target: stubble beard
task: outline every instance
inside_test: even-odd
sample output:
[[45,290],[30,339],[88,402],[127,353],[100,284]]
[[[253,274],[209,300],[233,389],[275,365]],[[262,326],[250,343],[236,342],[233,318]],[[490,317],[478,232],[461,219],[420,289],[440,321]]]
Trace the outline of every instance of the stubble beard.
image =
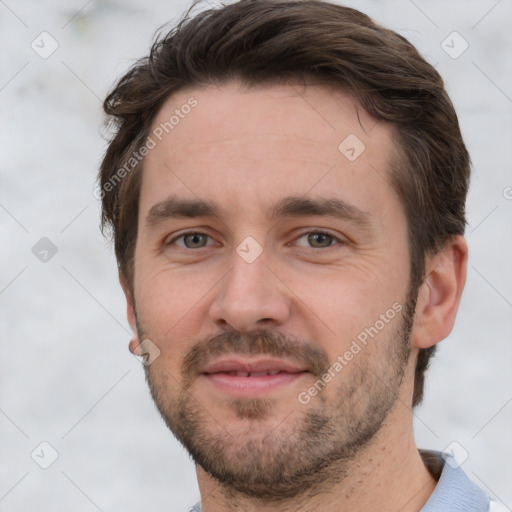
[[[213,418],[207,407],[189,390],[193,382],[185,378],[178,397],[169,397],[167,379],[162,373],[156,374],[150,366],[146,367],[146,378],[154,401],[168,427],[187,450],[195,463],[220,483],[224,494],[233,498],[242,496],[256,500],[261,503],[276,503],[301,496],[315,496],[345,478],[353,462],[361,451],[374,439],[395,405],[408,361],[410,332],[412,327],[416,296],[410,294],[403,310],[399,325],[393,332],[380,334],[373,342],[386,345],[386,352],[372,361],[362,353],[353,359],[348,377],[342,372],[328,384],[337,390],[329,395],[323,391],[307,405],[299,405],[300,409],[287,417],[279,417],[277,401],[263,398],[251,399],[233,399],[227,402],[230,413],[234,412],[244,426],[236,430],[230,429],[223,418]],[[261,331],[257,334],[240,337],[232,334],[215,338],[219,353],[239,353],[287,355],[290,345],[277,334],[266,331]],[[320,375],[328,361],[318,353],[317,368]],[[315,358],[313,351],[308,357]]]

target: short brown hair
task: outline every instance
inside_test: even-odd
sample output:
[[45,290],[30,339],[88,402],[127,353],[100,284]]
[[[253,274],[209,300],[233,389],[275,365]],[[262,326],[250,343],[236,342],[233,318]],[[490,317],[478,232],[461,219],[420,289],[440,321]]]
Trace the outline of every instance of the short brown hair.
[[[426,256],[436,252],[453,236],[465,233],[465,203],[469,182],[469,156],[463,141],[455,111],[438,73],[404,37],[376,24],[366,15],[353,9],[319,0],[241,0],[236,3],[190,15],[190,9],[172,31],[154,42],[149,56],[137,62],[119,81],[104,101],[104,110],[116,129],[102,162],[99,177],[102,202],[102,229],[111,228],[119,267],[129,286],[133,286],[134,252],[137,235],[138,207],[143,159],[127,171],[126,163],[147,139],[152,122],[163,103],[171,94],[188,87],[223,83],[236,78],[247,86],[313,79],[317,83],[333,86],[352,95],[370,115],[393,126],[400,157],[390,171],[390,179],[407,216],[412,289],[417,291],[424,278]],[[424,374],[436,346],[420,351],[416,368],[413,407],[422,401]]]

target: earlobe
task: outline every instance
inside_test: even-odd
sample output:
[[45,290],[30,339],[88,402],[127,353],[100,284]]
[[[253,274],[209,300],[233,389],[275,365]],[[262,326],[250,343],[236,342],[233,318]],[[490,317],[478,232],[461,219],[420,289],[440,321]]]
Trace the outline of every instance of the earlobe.
[[134,301],[132,291],[123,273],[119,269],[119,280],[125,296],[127,303],[127,319],[133,333],[132,338],[129,343],[129,349],[132,354],[136,354],[137,349],[140,345],[140,341],[138,333],[136,318]]
[[467,262],[467,245],[465,239],[459,235],[448,241],[441,250],[427,259],[426,270],[426,278],[419,291],[415,314],[415,318],[412,339],[413,346],[422,349],[430,347],[446,338],[452,330],[459,305],[466,278]]
[[139,348],[141,344],[138,336],[134,335],[130,341],[128,347],[130,352],[135,355],[140,355],[139,352],[140,352]]

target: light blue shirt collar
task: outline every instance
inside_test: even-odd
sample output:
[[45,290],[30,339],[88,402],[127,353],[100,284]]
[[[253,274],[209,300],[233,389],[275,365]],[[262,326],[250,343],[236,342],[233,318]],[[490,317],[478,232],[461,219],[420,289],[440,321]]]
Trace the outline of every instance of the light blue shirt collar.
[[437,485],[429,499],[420,512],[488,512],[490,499],[476,484],[471,481],[457,463],[454,457],[448,453],[430,452],[445,460],[441,474]]

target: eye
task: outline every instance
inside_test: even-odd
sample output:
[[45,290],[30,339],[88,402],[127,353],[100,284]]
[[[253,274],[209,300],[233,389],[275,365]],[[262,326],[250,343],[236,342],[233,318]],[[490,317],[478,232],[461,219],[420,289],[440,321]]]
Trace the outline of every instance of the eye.
[[[311,232],[305,233],[298,238],[297,242],[303,239],[306,239],[306,243],[309,244],[309,247],[316,249],[328,248],[335,244],[335,242],[342,243],[342,241],[330,234],[325,232],[317,231],[319,232]],[[304,244],[298,243],[298,245],[305,246]]]
[[[166,245],[176,245],[188,249],[193,249],[202,248],[207,245],[207,240],[209,237],[207,234],[198,232],[189,232],[181,235],[169,241]],[[179,240],[183,240],[183,243],[175,243]]]

